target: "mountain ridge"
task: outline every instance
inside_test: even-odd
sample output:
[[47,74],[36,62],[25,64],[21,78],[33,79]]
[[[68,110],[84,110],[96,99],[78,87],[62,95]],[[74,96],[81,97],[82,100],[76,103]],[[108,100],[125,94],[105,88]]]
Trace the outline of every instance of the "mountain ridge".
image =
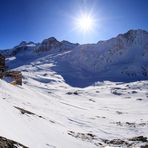
[[82,44],[84,45],[75,44],[65,41],[60,42],[56,38],[52,37],[44,40],[40,43],[37,44],[32,42],[23,42],[17,46],[12,49],[7,51],[6,56],[14,56],[15,60],[8,61],[9,68],[16,68],[26,64],[30,64],[34,61],[42,59],[42,63],[43,65],[45,60],[49,63],[53,62],[55,66],[51,67],[52,70],[60,74],[69,85],[83,87],[94,84],[95,82],[100,81],[108,80],[113,81],[120,81],[127,82],[141,80],[148,80],[148,32],[140,29],[138,30],[130,30],[124,34],[120,34],[115,37],[105,41],[101,41],[95,44]]
[[51,40],[56,41],[62,43],[66,42],[72,44],[79,45],[94,44],[102,43],[106,41],[108,41],[112,39],[117,38],[121,36],[125,36],[131,33],[142,32],[146,34],[148,34],[148,31],[141,29],[130,29],[130,30],[124,33],[121,33],[117,35],[116,36],[106,40],[100,40],[96,43],[84,43],[86,44],[73,43],[66,40],[62,40],[61,42],[54,37],[50,37],[46,39],[44,39],[40,42],[36,43],[32,41],[22,41],[17,45],[12,48],[5,49],[1,49],[0,52],[3,53],[3,52],[14,48],[18,46],[23,46],[24,45],[25,46],[31,44],[38,45],[44,43],[46,41]]

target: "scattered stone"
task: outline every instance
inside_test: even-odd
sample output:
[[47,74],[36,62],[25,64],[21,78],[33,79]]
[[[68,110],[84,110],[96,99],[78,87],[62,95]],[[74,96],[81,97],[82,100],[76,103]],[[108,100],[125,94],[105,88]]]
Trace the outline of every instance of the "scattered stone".
[[138,93],[137,91],[132,91],[133,94]]
[[35,115],[35,113],[29,111],[22,108],[18,107],[15,106],[16,110],[17,109],[23,114]]
[[89,101],[94,102],[96,102],[92,99],[89,99]]
[[67,92],[66,94],[70,95],[74,94],[72,92]]
[[118,90],[112,90],[112,92],[111,90],[112,94],[117,95],[122,95],[122,93],[118,92],[116,91]]
[[148,144],[141,146],[141,148],[148,148]]
[[75,94],[73,95],[78,95],[80,94],[76,91],[72,92],[68,92],[65,94],[72,95]]
[[119,126],[123,126],[123,124],[119,121],[120,122],[114,122]]
[[33,115],[43,119],[46,119],[44,117],[36,114],[32,112],[19,107],[13,106],[20,111],[22,115],[23,114]]
[[135,128],[136,127],[141,127],[148,126],[148,124],[143,122],[141,123],[127,122],[123,122],[123,123],[119,121],[120,122],[111,122],[119,126],[123,126]]
[[142,98],[137,98],[136,100],[140,101],[144,100]]
[[124,97],[127,99],[131,99],[131,97],[127,96],[129,97]]
[[105,119],[107,117],[103,116],[96,116],[97,118],[101,118]]
[[52,145],[51,145],[47,143],[46,146],[48,146],[50,148],[56,148],[56,146]]
[[103,146],[103,144],[99,142],[98,143],[94,143],[96,146],[101,147]]
[[116,111],[116,113],[120,115],[124,113],[120,111]]
[[127,140],[132,141],[144,142],[148,142],[147,137],[141,136],[137,136],[139,137],[134,137]]
[[127,123],[124,123],[130,127],[136,127],[136,123],[126,122]]
[[103,142],[107,144],[118,145],[128,145],[128,142],[125,141],[120,139],[106,140],[108,139],[102,139]]
[[49,74],[45,73],[44,72],[43,76],[47,76]]
[[83,140],[91,141],[96,139],[96,136],[91,133],[78,133],[80,132],[76,133],[72,131],[69,131],[68,134],[76,138],[79,138]]
[[0,148],[19,148],[17,147],[22,148],[30,148],[28,147],[23,145],[15,141],[5,138],[0,136]]
[[72,94],[77,95],[78,95],[78,92],[76,91]]

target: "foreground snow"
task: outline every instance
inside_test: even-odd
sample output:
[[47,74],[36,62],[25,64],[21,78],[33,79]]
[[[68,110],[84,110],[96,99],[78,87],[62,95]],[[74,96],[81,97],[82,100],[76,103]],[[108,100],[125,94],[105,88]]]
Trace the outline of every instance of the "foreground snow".
[[[52,66],[46,64],[39,67],[32,67],[32,65],[24,66],[18,68],[23,71],[24,78],[23,81],[23,86],[13,86],[1,80],[0,81],[0,130],[0,135],[16,141],[26,146],[33,148],[42,148],[46,147],[55,148],[91,148],[108,146],[113,144],[107,144],[104,140],[120,139],[138,146],[146,144],[145,142],[133,142],[128,139],[137,136],[141,136],[148,137],[148,91],[147,93],[148,85],[148,81],[141,81],[130,83],[115,83],[107,81],[85,88],[74,88],[66,84],[61,76],[50,70],[47,71],[47,66]],[[127,147],[126,143],[124,143],[119,146]]]

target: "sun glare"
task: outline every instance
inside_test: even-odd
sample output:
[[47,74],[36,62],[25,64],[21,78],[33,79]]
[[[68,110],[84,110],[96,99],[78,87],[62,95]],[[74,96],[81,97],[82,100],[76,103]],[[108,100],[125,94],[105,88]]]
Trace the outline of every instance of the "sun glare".
[[75,21],[76,28],[80,31],[84,32],[84,33],[92,31],[94,29],[95,21],[93,17],[91,15],[87,14],[82,14],[76,18]]

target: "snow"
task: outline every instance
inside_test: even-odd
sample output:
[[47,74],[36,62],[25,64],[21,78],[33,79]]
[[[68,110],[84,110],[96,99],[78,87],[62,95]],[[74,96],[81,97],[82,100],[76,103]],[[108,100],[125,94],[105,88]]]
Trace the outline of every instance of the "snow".
[[[101,83],[96,83],[96,85],[83,88],[75,88],[68,85],[64,82],[64,79],[53,71],[47,69],[53,66],[52,64],[38,64],[34,62],[32,64],[40,66],[40,72],[37,66],[32,67],[32,65],[24,66],[17,68],[22,71],[26,69],[29,71],[23,73],[24,78],[23,82],[24,82],[23,86],[14,86],[5,82],[0,79],[0,112],[1,122],[0,131],[1,135],[19,142],[32,148],[49,147],[65,148],[68,147],[76,148],[80,147],[85,148],[92,148],[98,147],[93,143],[97,143],[95,141],[78,139],[68,134],[69,130],[78,133],[92,133],[98,138],[98,142],[102,141],[99,139],[129,138],[140,135],[148,137],[148,111],[147,107],[148,103],[148,96],[147,92],[148,86],[148,81],[139,81],[131,83],[118,83],[106,81]],[[19,107],[34,113],[35,115],[22,114],[14,107]],[[126,122],[134,123],[136,127],[132,126],[126,125]],[[44,79],[53,80],[45,83]],[[117,91],[120,95],[114,94],[113,91]],[[142,97],[142,101],[136,100]],[[121,121],[122,126],[117,125]],[[77,91],[77,95],[73,93]],[[42,119],[38,117],[42,115]],[[134,90],[137,93],[133,93]]]
[[[60,72],[67,81],[69,83],[73,86],[77,86],[82,87],[88,86],[93,83],[97,81],[101,81],[105,80],[116,81],[129,82],[139,80],[147,80],[148,78],[148,59],[147,55],[148,51],[147,49],[148,41],[148,33],[144,31],[140,30],[134,31],[132,30],[128,32],[106,41],[100,42],[96,44],[89,44],[77,46],[70,52],[62,56],[58,56],[55,60],[57,63],[58,67],[53,68],[56,72]],[[77,79],[77,82],[80,82],[80,84],[74,84],[71,80],[71,72],[68,72],[67,69],[73,72],[73,79]],[[59,67],[63,67],[62,72],[61,69],[59,71]],[[88,84],[87,85],[86,81],[88,78],[89,80]],[[82,78],[85,80],[81,82]],[[80,85],[83,84],[86,83],[84,86]],[[65,67],[69,67],[67,68],[65,70]]]
[[[146,67],[148,63],[147,58],[147,54],[141,55],[143,52],[147,53],[147,48],[148,40],[147,33],[140,30],[136,33],[130,32],[128,37],[136,38],[134,43],[127,40],[127,35],[120,35],[116,38],[106,41],[98,42],[97,44],[79,45],[73,45],[66,41],[59,47],[59,41],[57,46],[53,46],[52,50],[39,52],[36,51],[41,44],[34,46],[27,46],[27,50],[24,50],[24,46],[12,57],[6,59],[10,69],[22,71],[23,77],[23,86],[14,86],[1,79],[0,82],[0,136],[2,136],[16,141],[31,148],[87,148],[108,147],[117,146],[115,145],[105,143],[104,140],[121,139],[131,143],[129,139],[138,136],[148,137],[148,82],[148,77],[142,77],[141,79],[142,71],[140,67],[144,65]],[[126,81],[122,81],[123,75],[119,74],[121,70],[129,74],[134,73],[138,74],[134,81],[132,76],[128,75],[128,84]],[[138,147],[147,143],[142,142],[134,142],[133,145]],[[118,81],[108,81],[114,76]],[[125,144],[118,146],[121,147],[129,147]],[[118,53],[122,51],[122,56]],[[50,40],[55,40],[54,38],[50,38]],[[62,46],[62,50],[56,50],[61,48]],[[22,45],[26,44],[24,41]]]

